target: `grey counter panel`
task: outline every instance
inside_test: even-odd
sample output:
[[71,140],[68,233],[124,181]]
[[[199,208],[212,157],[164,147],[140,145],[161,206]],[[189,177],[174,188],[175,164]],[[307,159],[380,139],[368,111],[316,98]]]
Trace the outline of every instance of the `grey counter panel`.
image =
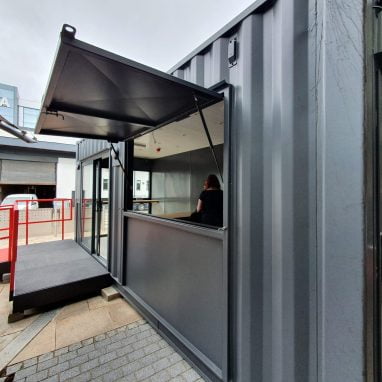
[[130,218],[128,224],[127,253],[127,286],[171,325],[178,332],[186,338],[220,369],[222,367],[224,318],[224,297],[226,290],[223,284],[223,240],[200,235],[153,222]]

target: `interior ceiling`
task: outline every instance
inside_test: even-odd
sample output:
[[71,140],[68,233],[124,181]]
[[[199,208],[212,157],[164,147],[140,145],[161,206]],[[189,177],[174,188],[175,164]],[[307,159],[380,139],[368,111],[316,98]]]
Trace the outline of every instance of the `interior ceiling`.
[[[152,159],[156,159],[204,148],[209,146],[208,140],[205,132],[202,123],[199,113],[195,113],[180,121],[174,122],[153,132],[144,135],[134,140],[134,156],[139,158]],[[203,112],[212,141],[214,145],[224,144],[224,100],[203,110]]]

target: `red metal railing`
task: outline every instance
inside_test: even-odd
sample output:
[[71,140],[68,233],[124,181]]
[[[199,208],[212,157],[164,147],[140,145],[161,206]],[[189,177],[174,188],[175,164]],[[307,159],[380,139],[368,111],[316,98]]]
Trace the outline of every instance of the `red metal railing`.
[[15,287],[15,269],[17,257],[18,235],[19,211],[13,208],[11,213],[10,220],[10,264],[11,264],[10,269],[10,287],[9,300],[13,300],[13,296]]
[[2,212],[6,211],[8,214],[8,219],[3,219],[6,221],[8,220],[8,225],[9,226],[0,228],[0,233],[2,234],[6,231],[8,231],[6,236],[1,236],[0,239],[1,241],[6,240],[8,241],[6,248],[1,248],[0,251],[0,263],[3,263],[10,262],[11,258],[12,236],[11,222],[13,217],[14,207],[13,205],[3,205],[5,206],[0,206],[0,212]]
[[85,227],[85,221],[88,220],[92,220],[92,216],[88,217],[86,217],[86,211],[90,206],[92,212],[92,207],[93,199],[91,198],[84,198],[82,199],[81,212],[81,237],[84,237]]
[[[71,199],[39,199],[35,200],[17,200],[14,205],[5,206],[1,206],[0,210],[9,210],[9,223],[8,227],[0,228],[0,232],[8,231],[8,235],[0,238],[2,240],[9,239],[8,252],[8,260],[10,263],[10,299],[12,301],[15,287],[15,273],[17,257],[18,233],[19,226],[25,225],[26,245],[28,245],[29,239],[29,226],[32,224],[36,224],[57,222],[61,223],[61,232],[62,240],[64,240],[65,230],[65,222],[73,220],[73,205]],[[31,211],[38,211],[38,209],[31,209],[29,204],[33,202],[41,203],[52,202],[54,208],[60,211],[59,219],[47,219],[30,221],[30,215]],[[19,218],[20,210],[18,208],[22,204],[24,204],[25,210],[25,221],[20,221]],[[65,211],[66,207],[70,210],[68,216],[65,216]],[[56,208],[57,204],[60,208]]]
[[[20,204],[25,204],[25,221],[23,222],[18,221],[18,225],[25,225],[26,246],[29,242],[29,226],[33,224],[60,222],[61,224],[61,232],[62,240],[64,240],[65,222],[73,220],[73,210],[72,199],[67,199],[62,198],[58,199],[45,199],[23,200],[17,200],[16,202],[17,210]],[[58,202],[61,207],[57,210],[61,211],[59,219],[54,219],[31,221],[30,218],[30,212],[37,210],[30,208],[29,204],[36,203],[41,203],[52,202],[54,207]],[[68,204],[69,216],[65,218],[65,206],[66,202]]]

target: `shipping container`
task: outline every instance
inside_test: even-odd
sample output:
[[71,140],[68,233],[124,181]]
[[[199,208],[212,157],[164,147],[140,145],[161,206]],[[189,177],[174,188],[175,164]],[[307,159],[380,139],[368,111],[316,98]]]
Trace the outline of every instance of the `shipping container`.
[[[165,74],[76,40],[74,27],[65,26],[36,132],[84,137],[78,145],[76,195],[77,241],[105,264],[122,294],[211,381],[375,381],[380,377],[380,311],[378,266],[380,261],[379,170],[379,139],[380,39],[381,2],[348,0],[259,0]],[[223,188],[223,223],[205,225],[191,218],[207,175],[215,173]],[[92,80],[89,86],[75,70],[80,65],[84,80]]]

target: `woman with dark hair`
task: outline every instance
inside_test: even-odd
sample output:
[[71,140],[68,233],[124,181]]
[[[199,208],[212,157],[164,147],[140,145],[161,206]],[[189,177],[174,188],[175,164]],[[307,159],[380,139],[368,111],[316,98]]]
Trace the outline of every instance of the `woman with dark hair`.
[[197,206],[197,211],[200,215],[201,223],[221,227],[223,224],[223,192],[220,185],[218,178],[214,174],[210,174],[207,178],[204,183],[204,190],[200,195]]

